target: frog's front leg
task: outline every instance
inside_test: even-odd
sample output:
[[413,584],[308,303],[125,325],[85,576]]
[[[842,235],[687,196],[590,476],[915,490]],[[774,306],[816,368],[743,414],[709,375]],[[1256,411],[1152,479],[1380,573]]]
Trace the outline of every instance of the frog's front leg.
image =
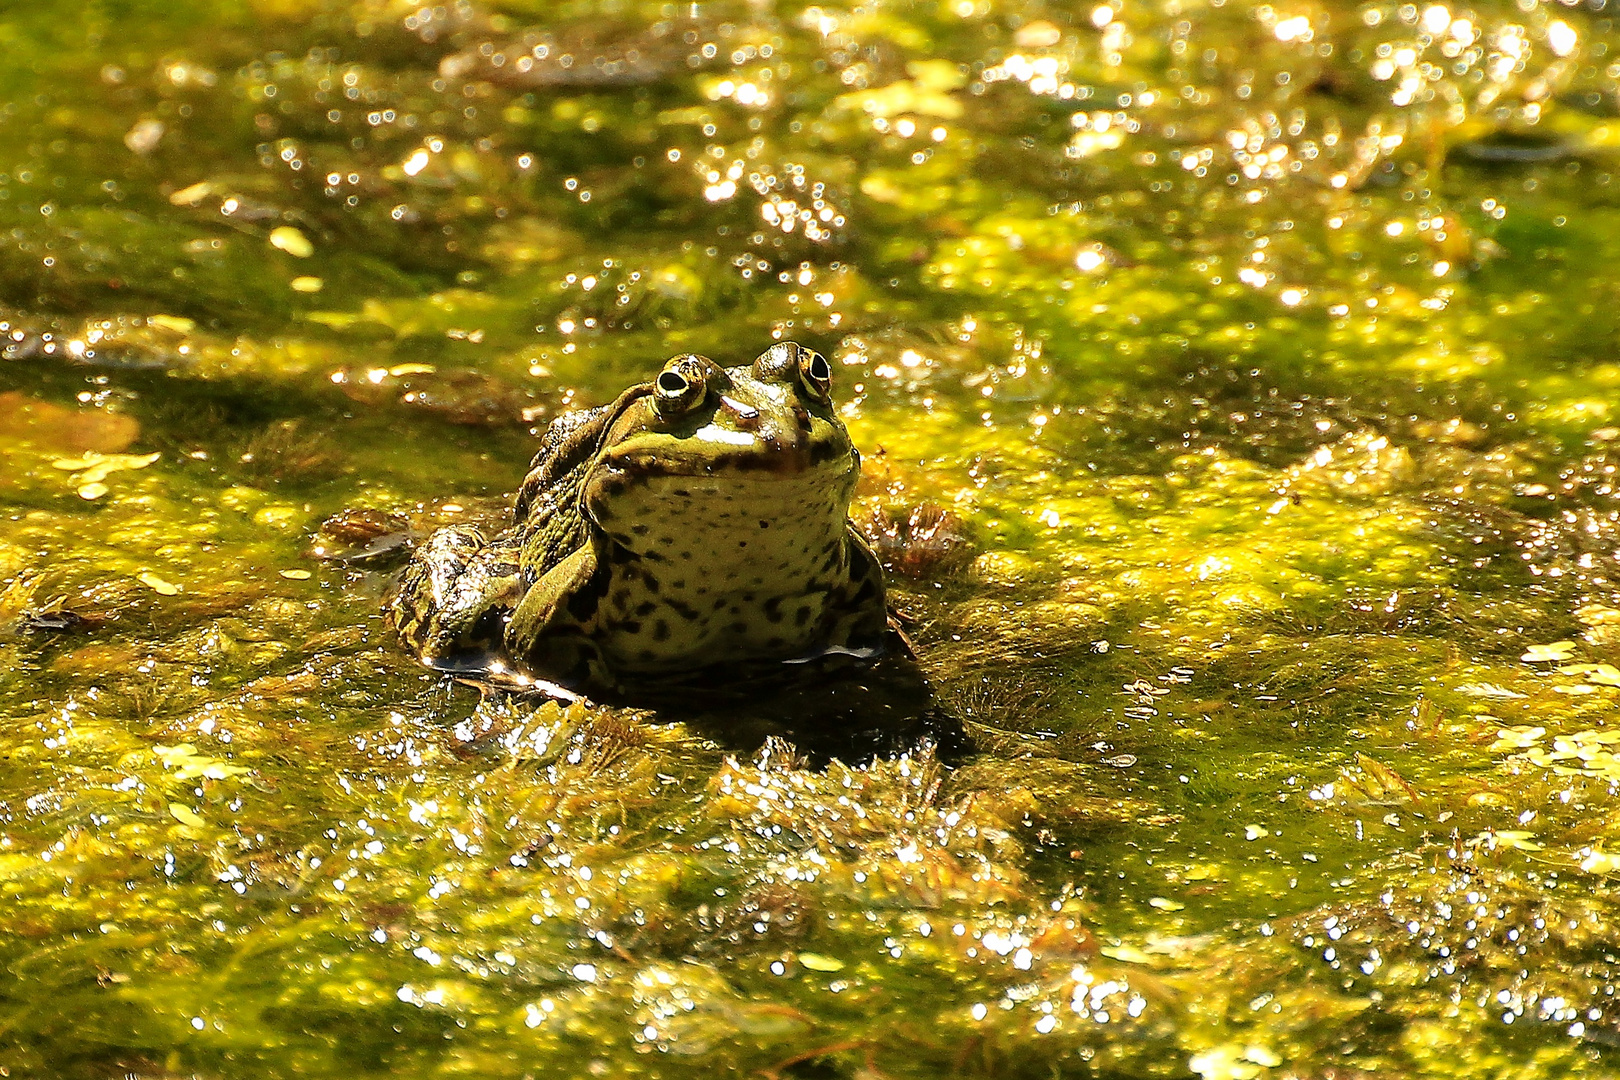
[[598,677],[601,664],[600,652],[588,637],[594,618],[601,583],[601,540],[582,535],[579,546],[538,577],[523,594],[512,613],[505,629],[505,642],[510,655],[556,678],[596,677],[598,682],[610,684],[611,680]]
[[849,572],[848,579],[829,600],[829,608],[836,613],[831,627],[829,644],[852,649],[881,649],[887,637],[889,621],[882,567],[866,540],[855,528],[848,527],[845,538]]
[[589,588],[601,565],[600,540],[586,534],[579,538],[579,545],[543,572],[525,592],[512,616],[506,631],[507,645],[516,653],[526,653],[534,649],[544,635],[565,622],[583,623],[589,620],[594,608],[594,592]]
[[391,619],[400,633],[429,666],[450,670],[482,666],[500,649],[505,618],[522,596],[522,584],[516,548],[502,537],[487,543],[481,530],[464,524],[439,529],[419,548],[404,572],[390,605]]

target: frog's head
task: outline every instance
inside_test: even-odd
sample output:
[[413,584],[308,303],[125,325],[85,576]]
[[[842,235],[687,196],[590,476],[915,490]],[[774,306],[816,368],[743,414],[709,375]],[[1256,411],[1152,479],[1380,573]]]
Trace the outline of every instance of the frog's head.
[[859,458],[831,403],[831,366],[821,354],[791,342],[773,346],[750,365],[724,369],[705,357],[687,354],[670,360],[650,385],[649,392],[623,411],[606,434],[596,464],[626,481],[621,486],[603,482],[601,495],[611,497],[613,487],[630,485],[648,476],[778,475],[788,477],[812,471],[833,476],[856,472]]
[[685,355],[670,360],[642,394],[623,409],[604,436],[582,492],[589,516],[619,543],[640,550],[654,520],[679,529],[681,523],[713,525],[721,516],[746,518],[755,531],[769,530],[772,520],[783,516],[796,523],[812,508],[816,529],[842,529],[859,470],[859,456],[835,411],[831,395],[831,367],[825,356],[789,341],[772,347],[747,366],[723,368],[703,356]]

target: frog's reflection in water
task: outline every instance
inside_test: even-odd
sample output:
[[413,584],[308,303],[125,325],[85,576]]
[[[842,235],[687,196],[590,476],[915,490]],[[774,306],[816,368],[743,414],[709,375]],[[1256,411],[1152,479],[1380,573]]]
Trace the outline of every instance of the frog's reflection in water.
[[[590,699],[587,703],[633,710],[644,724],[677,723],[727,753],[750,759],[767,747],[791,747],[799,762],[816,769],[835,759],[852,766],[916,751],[926,745],[945,763],[964,758],[973,748],[960,720],[940,704],[920,667],[906,649],[898,648],[876,659],[833,654],[800,664],[779,664],[742,673],[734,669],[695,672],[688,679],[667,681]],[[497,703],[522,710],[552,700],[587,700],[561,688],[524,679],[504,679],[484,673],[463,675],[456,680],[481,689],[487,705]]]

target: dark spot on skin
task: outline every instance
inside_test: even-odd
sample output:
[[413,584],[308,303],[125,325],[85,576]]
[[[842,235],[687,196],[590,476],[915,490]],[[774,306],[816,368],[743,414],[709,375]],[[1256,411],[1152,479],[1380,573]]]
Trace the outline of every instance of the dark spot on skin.
[[809,608],[802,606],[796,610],[794,619],[795,625],[802,628],[807,624],[809,618],[810,612]]
[[784,617],[781,609],[782,597],[773,597],[764,604],[763,611],[770,623],[780,623]]
[[670,609],[682,618],[690,622],[698,620],[700,615],[697,610],[675,599],[671,599],[667,602]]
[[673,496],[680,498],[690,498],[691,494],[689,490],[683,489],[675,489],[672,493]]
[[640,536],[646,535],[650,527],[643,523],[639,523],[632,526],[631,530],[633,534]]
[[670,630],[667,621],[661,619],[656,621],[653,632],[653,639],[660,642],[667,640],[670,635]]
[[745,622],[738,621],[732,623],[729,628],[734,632],[740,634],[745,634],[748,628]]
[[635,616],[643,618],[649,615],[657,608],[657,604],[650,601],[646,601],[636,607],[634,611]]
[[581,591],[570,597],[566,606],[569,615],[577,621],[586,621],[595,610],[600,597],[586,591]]
[[641,628],[641,623],[636,620],[630,620],[621,624],[620,628],[621,632],[633,635],[639,633]]
[[666,546],[672,546],[674,543],[674,536],[663,536],[658,539],[660,543]]
[[738,540],[738,547],[747,547],[747,541],[745,540]]
[[765,520],[759,520],[759,527],[763,530],[769,528],[770,523]]

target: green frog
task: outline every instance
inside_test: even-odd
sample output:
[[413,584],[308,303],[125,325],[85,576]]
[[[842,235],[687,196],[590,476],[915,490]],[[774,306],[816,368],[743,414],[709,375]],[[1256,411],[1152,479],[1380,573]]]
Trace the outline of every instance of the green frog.
[[514,502],[513,524],[489,539],[478,528],[459,524],[438,530],[415,552],[387,606],[390,621],[426,664],[441,670],[513,676],[609,692],[670,683],[717,685],[737,676],[835,654],[878,656],[888,636],[888,620],[881,566],[848,517],[861,459],[833,406],[830,364],[821,354],[792,342],[772,346],[750,365],[725,368],[698,354],[673,357],[652,381],[632,386],[607,406],[561,414],[549,425]]

